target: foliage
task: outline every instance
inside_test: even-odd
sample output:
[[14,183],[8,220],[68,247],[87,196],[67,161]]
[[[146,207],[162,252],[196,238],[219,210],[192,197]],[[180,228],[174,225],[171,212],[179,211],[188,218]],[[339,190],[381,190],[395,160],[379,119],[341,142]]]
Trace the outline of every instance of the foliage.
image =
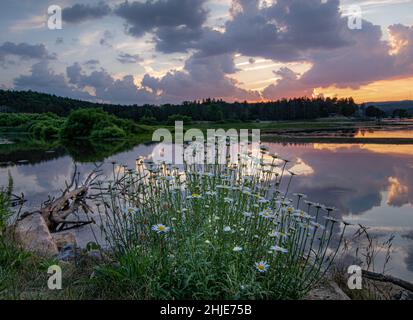
[[[332,239],[340,222],[330,216],[331,209],[307,202],[304,207],[303,195],[298,195],[295,205],[287,197],[288,189],[282,192],[280,188],[288,162],[268,155],[263,150],[261,158],[254,158],[241,163],[221,165],[185,165],[183,172],[177,167],[164,164],[156,165],[139,160],[136,172],[114,165],[112,182],[100,184],[99,203],[106,203],[99,206],[104,234],[115,256],[116,264],[101,266],[96,274],[96,281],[103,291],[109,290],[117,297],[132,296],[139,299],[299,299],[320,280],[332,263],[337,252],[333,250]],[[286,178],[288,186],[293,178],[292,174]],[[340,235],[342,240],[345,227]]]
[[112,115],[110,115],[101,109],[80,109],[71,112],[64,124],[61,131],[61,138],[65,139],[78,138],[105,139],[121,139],[144,133],[146,130],[129,120],[120,119]]
[[100,140],[111,139],[122,139],[135,137],[148,131],[144,126],[140,126],[130,120],[121,119],[113,115],[110,115],[101,109],[80,109],[72,112],[67,119],[60,117],[53,113],[35,114],[11,113],[0,113],[0,127],[8,127],[19,128],[21,131],[30,133],[34,139],[43,140],[49,140],[60,137],[64,139],[83,138],[88,138]]
[[13,180],[9,172],[9,179],[8,186],[6,187],[1,186],[0,189],[0,238],[1,238],[5,230],[6,226],[8,220],[11,215],[10,210],[11,201],[13,186]]
[[155,125],[157,122],[156,118],[151,116],[144,116],[140,119],[140,123],[147,125]]
[[41,140],[46,140],[57,137],[59,133],[61,127],[64,121],[64,119],[52,113],[34,114],[0,113],[0,127],[15,127],[19,128],[23,131],[27,132],[31,134],[33,138]]
[[392,116],[394,118],[408,118],[409,116],[409,112],[405,109],[397,109],[393,111]]
[[367,106],[365,113],[367,117],[382,118],[386,115],[385,112],[378,108],[374,106],[369,106],[368,108]]
[[192,118],[188,116],[178,115],[171,115],[173,116],[169,116],[168,119],[167,124],[173,126],[175,125],[175,122],[180,121],[187,125],[192,123]]

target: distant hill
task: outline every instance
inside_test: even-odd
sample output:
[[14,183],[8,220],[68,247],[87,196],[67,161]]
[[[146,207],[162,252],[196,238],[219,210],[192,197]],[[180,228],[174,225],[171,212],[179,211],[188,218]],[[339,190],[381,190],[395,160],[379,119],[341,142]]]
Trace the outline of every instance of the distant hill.
[[375,106],[379,108],[388,114],[392,114],[394,110],[399,109],[404,109],[408,111],[410,115],[413,115],[413,101],[411,100],[406,100],[402,101],[398,101],[380,102],[372,102],[366,103],[366,106]]

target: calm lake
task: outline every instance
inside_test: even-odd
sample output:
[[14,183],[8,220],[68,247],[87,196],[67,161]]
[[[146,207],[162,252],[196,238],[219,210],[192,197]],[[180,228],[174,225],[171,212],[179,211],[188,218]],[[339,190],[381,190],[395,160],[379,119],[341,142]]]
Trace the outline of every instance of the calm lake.
[[[336,207],[336,215],[351,223],[364,225],[370,227],[370,232],[381,241],[385,241],[390,235],[394,234],[392,258],[388,266],[388,273],[406,280],[413,282],[413,145],[369,144],[333,144],[319,143],[297,144],[265,143],[271,153],[278,153],[281,157],[294,161],[292,170],[299,175],[293,179],[292,191],[307,194],[309,200]],[[37,208],[51,195],[58,195],[66,180],[70,179],[74,169],[74,159],[79,163],[78,168],[82,174],[87,175],[94,167],[90,157],[82,157],[83,153],[93,153],[88,146],[81,148],[65,148],[56,146],[49,149],[31,146],[29,150],[22,150],[13,144],[13,140],[2,138],[0,142],[0,177],[1,185],[7,184],[8,171],[13,176],[16,195],[24,192],[28,207]],[[108,175],[111,168],[111,160],[134,169],[136,158],[140,156],[148,157],[156,145],[143,145],[125,147],[126,151],[112,151],[116,154],[111,155],[109,151],[100,155],[99,160],[104,160],[106,164],[104,168]],[[403,132],[395,131],[363,132],[357,133],[362,137],[413,137],[413,130],[403,130]]]

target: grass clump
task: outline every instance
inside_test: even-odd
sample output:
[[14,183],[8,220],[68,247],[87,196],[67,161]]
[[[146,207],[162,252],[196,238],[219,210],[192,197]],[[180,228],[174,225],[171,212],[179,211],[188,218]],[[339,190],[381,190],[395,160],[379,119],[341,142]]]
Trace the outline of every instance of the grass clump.
[[331,265],[337,252],[339,244],[333,245],[332,240],[339,222],[330,216],[331,210],[309,202],[305,205],[306,211],[302,211],[303,195],[297,195],[294,202],[288,198],[288,187],[283,192],[280,185],[289,186],[293,177],[292,173],[287,175],[287,162],[269,155],[263,150],[260,157],[222,165],[186,165],[182,168],[166,164],[145,163],[141,158],[137,163],[137,171],[114,166],[113,181],[100,185],[99,211],[103,219],[102,228],[114,256],[115,263],[99,267],[96,273],[96,284],[105,294],[120,298],[155,299],[300,299],[321,279]]

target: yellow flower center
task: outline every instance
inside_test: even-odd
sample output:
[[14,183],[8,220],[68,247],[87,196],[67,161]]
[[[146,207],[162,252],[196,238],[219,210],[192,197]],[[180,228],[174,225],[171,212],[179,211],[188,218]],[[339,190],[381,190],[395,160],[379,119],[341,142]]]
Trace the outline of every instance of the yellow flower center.
[[166,228],[163,226],[159,226],[158,229],[158,231],[165,231]]
[[266,268],[262,265],[259,265],[258,268],[259,270],[263,270]]

